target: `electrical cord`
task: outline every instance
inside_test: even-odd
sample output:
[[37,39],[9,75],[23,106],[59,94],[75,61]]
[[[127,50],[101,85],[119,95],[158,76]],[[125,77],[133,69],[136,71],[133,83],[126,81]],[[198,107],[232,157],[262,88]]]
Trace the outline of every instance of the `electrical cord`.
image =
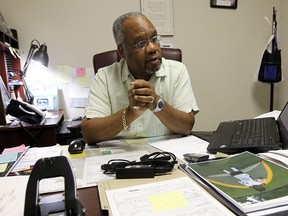
[[175,164],[177,164],[176,156],[172,153],[168,152],[155,152],[151,154],[146,154],[140,157],[140,161],[131,161],[123,159],[113,159],[111,160],[106,164],[101,165],[101,169],[102,169],[104,174],[116,174],[117,176],[117,172],[126,173],[127,173],[128,178],[132,176],[133,176],[133,172],[135,173],[140,171],[138,170],[142,169],[145,173],[148,169],[151,176],[151,171],[152,169],[154,175],[157,174],[161,174],[165,173],[170,172],[173,170]]
[[171,163],[172,163],[176,164],[177,162],[176,157],[173,153],[169,152],[155,152],[153,153],[146,155],[148,154],[146,154],[141,157],[140,156],[140,161],[146,161],[157,160],[161,160],[168,161],[172,159]]
[[30,146],[32,147],[39,146],[39,139],[38,139],[40,135],[43,131],[45,126],[44,124],[40,124],[39,130],[34,134],[29,131],[22,123],[23,122],[19,121],[19,124],[21,127],[28,135],[31,140],[32,145]]

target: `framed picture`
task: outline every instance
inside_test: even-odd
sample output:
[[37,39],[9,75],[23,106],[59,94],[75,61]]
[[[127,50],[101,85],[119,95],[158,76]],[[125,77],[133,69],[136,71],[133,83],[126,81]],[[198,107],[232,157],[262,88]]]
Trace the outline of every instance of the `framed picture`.
[[237,4],[238,0],[210,0],[210,7],[213,8],[220,8],[235,9],[237,8]]
[[165,35],[170,36],[174,34],[173,13],[173,7],[172,0],[156,0],[158,1],[152,0],[142,0],[140,1],[141,7],[141,12],[150,19],[153,24],[157,30],[157,32],[161,35]]

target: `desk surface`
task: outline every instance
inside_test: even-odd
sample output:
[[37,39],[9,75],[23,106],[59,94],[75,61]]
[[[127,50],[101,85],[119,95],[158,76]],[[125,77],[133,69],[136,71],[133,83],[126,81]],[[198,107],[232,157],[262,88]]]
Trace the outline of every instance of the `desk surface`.
[[[108,215],[108,211],[102,211],[101,206],[99,192],[97,185],[93,187],[83,188],[77,190],[78,192],[79,198],[82,204],[86,210],[86,216],[93,215]],[[126,151],[134,151],[145,150],[149,152],[158,151],[160,149],[156,149],[149,145],[148,146],[146,141],[146,143],[135,143],[131,144],[127,143],[126,144],[122,146]],[[108,148],[108,146],[112,149],[119,145],[119,143],[114,143],[113,146],[110,142],[110,144],[102,145],[103,149]],[[182,143],[178,143],[172,142],[173,146],[178,146],[177,149],[181,148],[180,145],[176,145]],[[283,212],[283,214],[277,211],[277,215],[287,215],[287,213]],[[87,156],[89,156],[89,147],[85,150],[87,150]],[[198,147],[194,145],[194,151]],[[187,143],[186,139],[184,138],[185,142]],[[77,168],[76,170],[76,177],[77,175]],[[77,159],[76,157],[76,161],[77,163]],[[79,160],[78,163],[79,165]],[[72,165],[73,167],[73,162]],[[100,188],[100,183],[99,186]]]
[[[97,214],[98,215],[106,215],[109,213],[106,211],[101,210],[100,196],[98,195],[101,190],[101,184],[99,184],[98,187],[95,187],[83,189],[78,190],[79,192],[80,202],[81,200],[83,205],[87,210],[87,215],[96,215],[96,214],[93,214],[93,211],[97,212]],[[287,215],[287,210],[285,213],[285,210],[279,210],[278,212],[270,213],[270,215]],[[90,200],[89,197],[93,197],[93,200]],[[84,198],[86,199],[82,201],[82,198]],[[181,143],[176,143],[175,144],[176,145]],[[93,194],[96,192],[97,190],[97,194]],[[168,144],[173,144],[175,143],[170,143]],[[156,151],[159,151],[157,148]],[[181,148],[180,145],[179,148]],[[155,147],[154,150],[155,152]],[[89,213],[91,212],[92,214]],[[100,190],[99,188],[100,186]]]
[[108,211],[105,211],[101,210],[100,198],[99,197],[98,188],[96,187],[89,187],[91,188],[87,188],[79,189],[78,191],[79,199],[86,210],[85,212],[85,216],[96,216],[94,215],[100,216],[104,216],[108,215]]

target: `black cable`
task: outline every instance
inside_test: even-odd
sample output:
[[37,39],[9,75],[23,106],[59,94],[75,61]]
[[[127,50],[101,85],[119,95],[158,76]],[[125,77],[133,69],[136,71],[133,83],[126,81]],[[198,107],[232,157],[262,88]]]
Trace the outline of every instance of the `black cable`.
[[115,174],[118,168],[119,169],[132,169],[130,168],[136,169],[151,168],[153,169],[155,174],[160,173],[162,174],[168,172],[172,171],[172,170],[177,162],[176,157],[173,153],[167,152],[155,152],[150,154],[146,154],[140,157],[140,161],[131,161],[123,159],[113,159],[111,160],[106,164],[101,165],[101,168],[104,172],[104,174]]
[[43,132],[45,126],[44,124],[40,124],[41,126],[35,135],[34,135],[23,125],[21,121],[19,121],[19,123],[22,129],[27,133],[31,140],[31,144],[32,143],[31,147],[34,147],[39,145],[39,138],[38,140],[39,135]]
[[172,159],[171,163],[176,164],[177,162],[176,156],[173,153],[169,152],[155,152],[153,153],[146,155],[148,154],[146,154],[141,157],[140,156],[140,161],[162,160],[167,161],[171,160]]

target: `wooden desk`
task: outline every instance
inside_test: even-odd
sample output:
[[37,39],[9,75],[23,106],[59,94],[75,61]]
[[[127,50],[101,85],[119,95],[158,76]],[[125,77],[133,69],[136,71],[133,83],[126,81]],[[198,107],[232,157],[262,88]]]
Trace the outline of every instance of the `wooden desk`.
[[20,125],[12,128],[8,125],[0,126],[0,152],[2,152],[4,148],[12,147],[24,144],[27,146],[51,146],[57,144],[56,134],[58,125],[64,120],[64,110],[57,111],[53,111],[52,114],[54,116],[58,116],[55,118],[50,118],[46,120],[45,124],[41,125],[30,125],[26,124],[23,129]]
[[105,211],[101,210],[100,199],[98,191],[98,187],[92,187],[88,188],[78,189],[78,193],[80,202],[81,202],[85,209],[86,209],[85,216],[106,216],[108,215],[108,211]]

